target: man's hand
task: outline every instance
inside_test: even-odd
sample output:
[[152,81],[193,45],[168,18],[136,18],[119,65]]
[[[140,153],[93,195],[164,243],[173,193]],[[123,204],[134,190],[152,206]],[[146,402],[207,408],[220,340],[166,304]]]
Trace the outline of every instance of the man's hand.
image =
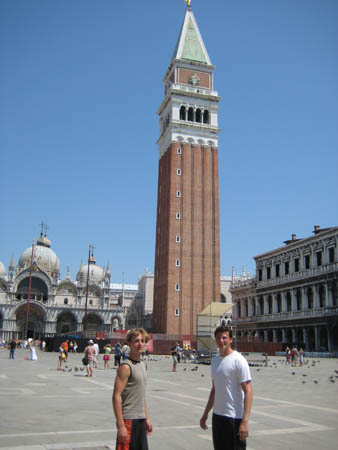
[[148,435],[152,434],[153,428],[153,427],[149,419],[146,419],[146,430]]
[[249,430],[248,421],[246,421],[242,420],[239,427],[238,435],[240,440],[245,440],[248,436],[249,433],[248,432]]
[[208,429],[208,425],[207,427],[206,423],[208,416],[208,414],[204,413],[200,420],[200,426],[203,430],[207,430]]
[[129,437],[128,431],[125,425],[122,425],[118,427],[117,440],[122,443],[124,443],[128,441]]

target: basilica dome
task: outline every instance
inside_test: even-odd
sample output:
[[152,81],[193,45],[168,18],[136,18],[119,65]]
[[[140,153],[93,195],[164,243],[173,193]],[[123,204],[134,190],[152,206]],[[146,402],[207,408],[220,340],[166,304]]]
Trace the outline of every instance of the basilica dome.
[[6,270],[4,265],[0,260],[0,277],[4,277],[6,274]]
[[[96,265],[96,259],[92,256],[90,257],[89,266],[89,281],[98,285],[105,279],[105,273],[104,269],[99,266]],[[81,266],[83,265],[81,264],[76,278],[78,282],[83,284],[86,283],[88,271],[88,265]]]
[[[54,251],[50,248],[51,244],[49,240],[45,237],[40,237],[37,242],[37,245],[34,246],[34,256],[33,260],[36,265],[42,270],[48,273],[54,273],[60,271],[60,264],[59,260]],[[24,251],[20,257],[18,264],[19,269],[23,270],[30,267],[31,262],[32,250],[31,246]]]

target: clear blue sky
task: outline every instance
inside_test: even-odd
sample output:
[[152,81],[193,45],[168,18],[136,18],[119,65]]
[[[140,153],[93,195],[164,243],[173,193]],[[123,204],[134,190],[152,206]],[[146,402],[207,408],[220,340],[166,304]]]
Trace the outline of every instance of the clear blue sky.
[[[158,153],[156,142],[159,134],[157,110],[164,96],[162,78],[170,62],[185,13],[184,0],[95,0],[1,0],[0,5],[0,138],[1,158],[0,177],[1,199],[0,259],[7,268],[12,255],[16,264],[22,252],[38,236],[42,219],[49,224],[48,236],[61,263],[61,275],[65,276],[67,265],[75,278],[81,260],[86,263],[89,242],[94,244],[97,264],[103,266],[110,262],[112,280],[134,283],[147,266],[153,272],[156,217]],[[192,0],[192,8],[215,71],[215,87],[222,99],[219,112],[220,137],[219,142],[221,273],[228,276],[233,265],[239,272],[243,265],[254,273],[253,256],[278,247],[295,232],[299,238],[311,235],[315,223],[324,227],[338,225],[337,193],[338,189],[338,0]]]

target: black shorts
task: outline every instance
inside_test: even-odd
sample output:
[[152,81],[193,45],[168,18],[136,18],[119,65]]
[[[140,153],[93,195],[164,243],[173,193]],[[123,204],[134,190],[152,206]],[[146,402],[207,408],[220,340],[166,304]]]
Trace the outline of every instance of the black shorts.
[[224,416],[213,414],[212,419],[212,430],[214,450],[246,450],[246,441],[240,440],[238,434],[238,430],[242,419],[235,419]]
[[116,441],[116,450],[148,450],[147,434],[146,427],[146,419],[124,419],[125,424],[128,431],[128,439],[126,442],[122,442]]

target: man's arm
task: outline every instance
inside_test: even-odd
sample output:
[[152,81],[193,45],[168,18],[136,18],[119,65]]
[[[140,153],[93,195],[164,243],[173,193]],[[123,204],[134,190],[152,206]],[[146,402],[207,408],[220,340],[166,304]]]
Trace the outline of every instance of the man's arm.
[[248,436],[249,426],[248,421],[249,423],[249,416],[251,411],[253,398],[252,389],[252,385],[251,380],[247,382],[241,383],[241,387],[244,393],[244,409],[243,416],[242,420],[240,424],[238,433],[240,440],[245,440]]
[[112,398],[113,408],[116,419],[118,430],[118,440],[122,442],[126,441],[128,438],[128,431],[125,425],[124,420],[122,414],[122,406],[121,395],[124,389],[127,384],[130,373],[130,368],[127,364],[122,364],[118,370],[115,381],[114,390]]
[[207,429],[206,420],[207,422],[208,415],[211,409],[213,408],[215,395],[215,390],[214,381],[212,381],[212,387],[210,392],[208,401],[204,411],[203,415],[200,420],[200,427],[203,429]]
[[146,426],[147,434],[151,434],[153,430],[153,427],[150,420],[149,415],[147,408],[146,401],[144,401],[144,405],[146,420]]

